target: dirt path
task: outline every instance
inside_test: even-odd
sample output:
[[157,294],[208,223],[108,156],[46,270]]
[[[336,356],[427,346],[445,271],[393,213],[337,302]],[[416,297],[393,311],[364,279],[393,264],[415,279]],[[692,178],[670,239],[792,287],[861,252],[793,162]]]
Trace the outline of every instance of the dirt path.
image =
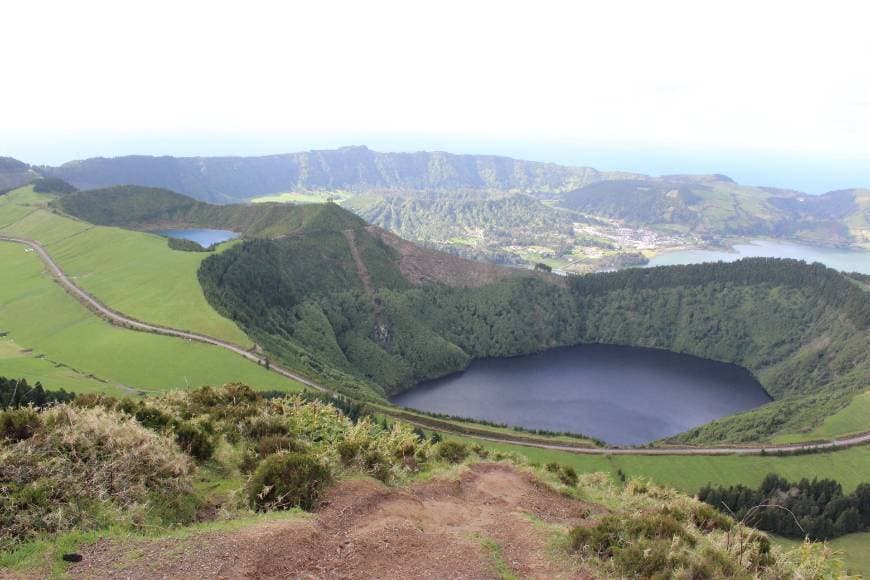
[[[39,256],[47,267],[54,278],[60,283],[64,290],[100,317],[116,325],[130,329],[148,332],[202,342],[223,348],[238,354],[246,359],[259,364],[266,364],[262,358],[238,345],[202,334],[146,323],[127,316],[108,307],[76,285],[63,271],[40,244],[31,240],[5,236],[0,236],[0,241],[14,242],[26,245],[33,249]],[[270,370],[315,389],[322,391],[328,390],[304,377],[270,363]]]
[[481,463],[464,470],[460,475],[436,479],[405,490],[392,489],[371,480],[349,480],[333,488],[313,518],[266,522],[236,531],[207,533],[181,540],[102,540],[82,550],[84,560],[69,571],[76,578],[144,578],[195,577],[216,578],[499,578],[499,567],[522,578],[559,578],[578,577],[577,565],[565,557],[549,556],[550,531],[535,520],[567,526],[574,525],[602,508],[564,497],[537,482],[534,477],[503,464]]
[[[443,432],[474,437],[483,440],[583,454],[670,455],[758,455],[764,453],[789,453],[840,449],[870,443],[870,432],[863,433],[828,441],[799,444],[761,446],[694,447],[622,448],[584,447],[568,444],[534,442],[525,437],[512,437],[508,434],[498,435],[455,431],[445,424],[434,425],[436,419],[416,421],[399,412],[401,420],[426,428],[434,428]],[[246,350],[240,346],[219,339],[196,333],[151,324],[136,320],[106,306],[76,285],[63,271],[39,243],[26,239],[0,235],[0,241],[14,242],[28,246],[38,254],[53,276],[67,292],[92,311],[109,322],[126,328],[202,342],[227,349],[257,364],[264,364],[264,360],[254,352]],[[333,394],[332,390],[277,365],[270,363],[270,370],[319,391]],[[354,243],[349,239],[355,261],[359,256]]]

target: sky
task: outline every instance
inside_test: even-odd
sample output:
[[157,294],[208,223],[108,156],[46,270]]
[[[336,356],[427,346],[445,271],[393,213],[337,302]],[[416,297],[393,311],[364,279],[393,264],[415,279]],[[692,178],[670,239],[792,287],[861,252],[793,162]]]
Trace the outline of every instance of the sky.
[[844,1],[567,1],[316,1],[60,1],[5,2],[0,40],[4,86],[0,92],[0,152],[33,163],[57,163],[76,158],[137,153],[189,155],[275,153],[362,143],[380,150],[444,149],[456,152],[497,153],[555,162],[656,173],[722,172],[746,182],[816,191],[870,183],[870,4]]

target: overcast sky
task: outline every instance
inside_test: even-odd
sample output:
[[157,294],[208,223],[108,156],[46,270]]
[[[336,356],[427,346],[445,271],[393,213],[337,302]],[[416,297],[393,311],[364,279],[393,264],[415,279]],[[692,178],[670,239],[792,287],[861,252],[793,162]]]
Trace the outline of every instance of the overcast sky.
[[870,9],[867,2],[721,1],[476,2],[472,0],[244,2],[159,0],[136,2],[82,0],[55,2],[30,0],[3,3],[0,153],[15,155],[17,142],[33,162],[55,162],[75,143],[116,137],[148,149],[165,138],[246,143],[295,136],[295,143],[401,143],[502,142],[679,150],[719,150],[857,161],[870,159]]

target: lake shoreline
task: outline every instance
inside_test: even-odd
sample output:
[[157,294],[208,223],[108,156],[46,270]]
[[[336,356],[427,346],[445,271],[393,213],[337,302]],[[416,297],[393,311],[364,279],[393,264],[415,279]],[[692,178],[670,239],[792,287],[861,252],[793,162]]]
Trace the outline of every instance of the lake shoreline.
[[[606,344],[579,344],[511,357],[475,359],[466,370],[421,383],[389,398],[393,404],[420,411],[472,419],[525,428],[590,436],[614,445],[641,445],[671,436],[718,418],[752,409],[772,401],[770,395],[748,370],[738,365],[660,349]],[[615,421],[622,426],[618,429],[608,429],[607,421]]]

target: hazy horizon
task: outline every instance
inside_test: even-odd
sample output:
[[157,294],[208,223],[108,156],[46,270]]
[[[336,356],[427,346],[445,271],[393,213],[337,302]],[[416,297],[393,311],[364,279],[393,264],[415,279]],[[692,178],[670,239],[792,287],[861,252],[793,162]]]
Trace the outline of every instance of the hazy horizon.
[[10,23],[38,23],[41,42],[34,42],[33,26],[8,26],[0,38],[0,50],[14,57],[4,62],[4,75],[13,89],[0,93],[0,152],[33,163],[57,163],[87,157],[131,154],[180,155],[254,155],[361,144],[383,151],[444,150],[456,153],[493,153],[527,159],[648,173],[724,173],[745,184],[793,188],[812,193],[870,185],[870,35],[865,34],[869,8],[857,1],[826,5],[805,1],[702,3],[680,0],[591,3],[444,0],[436,5],[380,0],[364,3],[330,0],[314,3],[257,2],[243,10],[230,1],[123,3],[89,0],[72,3],[34,0],[9,4],[3,14]]
[[237,136],[168,136],[128,137],[123,138],[103,136],[50,141],[21,139],[0,144],[0,155],[12,157],[33,165],[59,165],[66,162],[95,157],[114,157],[137,155],[191,157],[204,156],[256,156],[363,145],[380,152],[444,151],[456,154],[490,154],[563,165],[592,167],[604,171],[622,171],[652,175],[685,174],[725,174],[741,184],[789,189],[815,194],[841,189],[870,187],[870,163],[859,159],[828,159],[791,154],[703,149],[654,148],[640,144],[549,143],[532,140],[507,140],[489,141],[484,139],[364,135],[334,136],[289,136],[263,135]]

